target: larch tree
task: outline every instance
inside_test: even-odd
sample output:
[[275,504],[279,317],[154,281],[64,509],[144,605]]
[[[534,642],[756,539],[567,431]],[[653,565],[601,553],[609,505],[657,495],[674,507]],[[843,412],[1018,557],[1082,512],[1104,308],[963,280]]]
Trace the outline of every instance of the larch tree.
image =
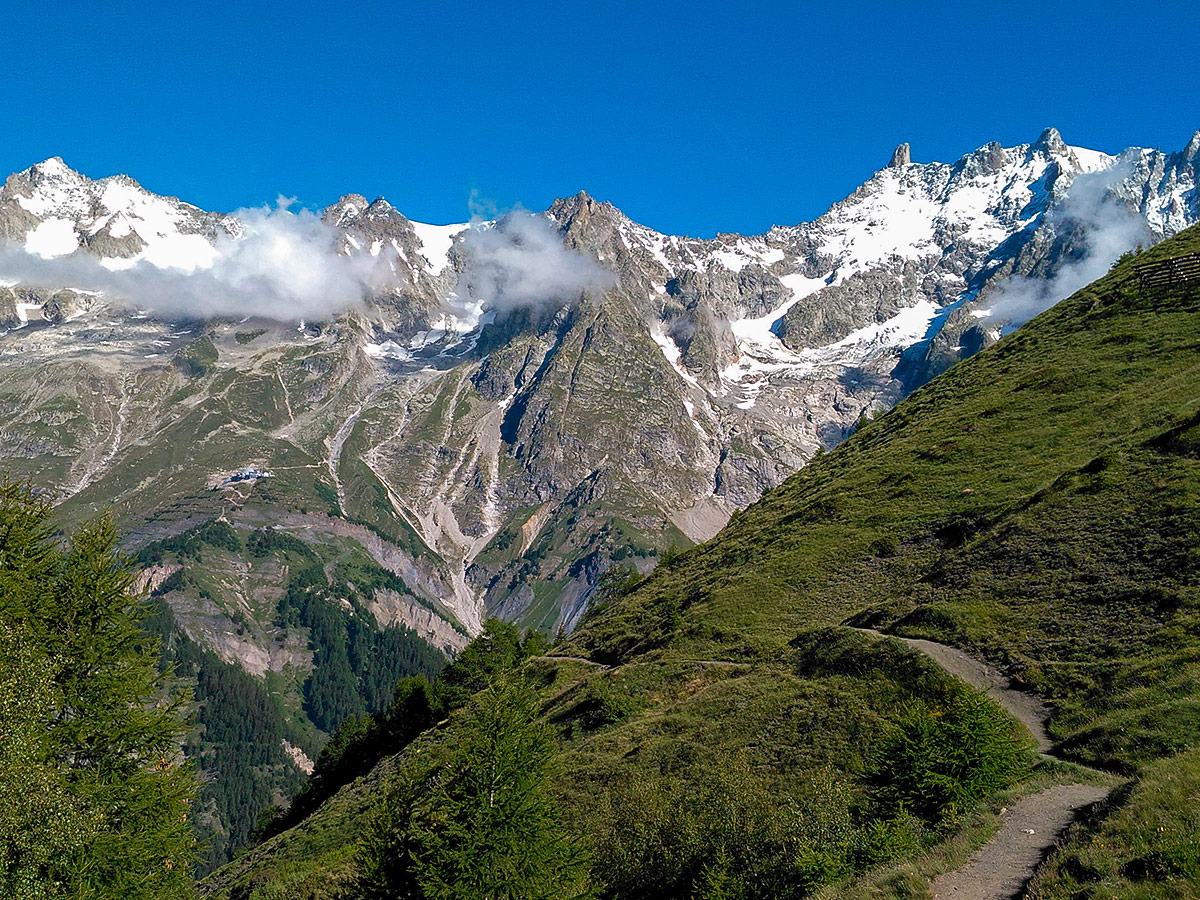
[[377,830],[365,847],[361,894],[368,898],[411,898],[415,900],[579,900],[593,896],[588,861],[579,844],[564,831],[551,785],[558,750],[553,732],[537,718],[536,694],[517,676],[510,675],[477,696],[463,715],[450,758],[427,772],[411,764],[388,799]]
[[195,848],[187,810],[196,790],[195,778],[181,758],[183,696],[172,696],[160,667],[157,644],[139,626],[146,609],[134,591],[134,577],[128,559],[119,551],[117,530],[108,518],[84,526],[73,534],[65,548],[55,540],[48,505],[26,485],[0,484],[0,651],[14,662],[0,683],[3,731],[18,738],[0,762],[0,795],[21,790],[17,777],[40,778],[51,810],[44,820],[58,849],[41,863],[23,849],[19,823],[0,818],[0,857],[6,866],[5,875],[26,879],[26,896],[61,895],[98,900],[170,900],[191,895]]

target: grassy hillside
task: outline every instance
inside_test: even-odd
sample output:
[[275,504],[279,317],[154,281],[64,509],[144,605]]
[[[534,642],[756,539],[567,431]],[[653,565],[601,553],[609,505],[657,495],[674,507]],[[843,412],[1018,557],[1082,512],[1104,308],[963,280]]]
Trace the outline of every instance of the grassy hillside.
[[[910,789],[922,775],[897,753],[896,737],[957,723],[958,688],[919,655],[838,627],[850,623],[942,640],[985,656],[1050,699],[1058,754],[1129,778],[1094,822],[1084,824],[1038,878],[1043,897],[1194,897],[1197,877],[1196,758],[1200,734],[1200,285],[1162,295],[1142,296],[1130,260],[1012,335],[949,371],[742,513],[714,540],[672,559],[639,585],[603,604],[555,654],[588,660],[532,660],[545,718],[560,730],[567,773],[559,788],[569,822],[588,841],[606,896],[687,896],[715,883],[714,852],[760,896],[802,896],[822,886],[920,896],[922,878],[950,865],[988,832],[989,811],[979,800],[1070,777],[1069,765],[1042,763],[924,808]],[[337,896],[339,879],[352,870],[351,842],[378,798],[377,782],[406,762],[398,757],[347,789],[306,822],[257,849],[208,881],[212,895],[266,898],[287,884],[287,896]],[[1137,264],[1200,250],[1200,230],[1192,229],[1138,257]],[[420,742],[433,754],[452,745],[453,720]]]

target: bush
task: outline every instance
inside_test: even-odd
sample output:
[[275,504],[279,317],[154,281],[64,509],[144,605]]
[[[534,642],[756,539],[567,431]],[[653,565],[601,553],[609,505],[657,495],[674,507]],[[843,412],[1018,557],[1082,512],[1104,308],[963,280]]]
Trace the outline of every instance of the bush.
[[875,768],[883,802],[897,811],[909,811],[931,825],[952,821],[990,795],[1014,783],[1028,772],[1031,760],[1031,739],[1020,737],[1019,726],[984,694],[963,684],[956,684],[939,703],[911,700],[902,711]]
[[891,819],[879,819],[868,822],[860,833],[855,867],[860,870],[866,870],[899,858],[915,854],[921,847],[922,843],[919,825],[906,815],[900,814]]
[[563,715],[563,719],[570,722],[572,729],[590,731],[623,721],[635,712],[635,706],[631,697],[626,694],[614,689],[605,677],[590,680],[583,690],[581,698]]
[[890,558],[896,556],[898,549],[898,541],[896,537],[892,535],[888,535],[879,538],[870,545],[869,552],[874,556],[878,558]]
[[822,885],[853,873],[860,836],[855,826],[850,787],[832,770],[822,769],[788,802],[781,802],[773,786],[742,756],[721,756],[688,776],[643,772],[613,788],[607,796],[596,846],[596,878],[606,885],[607,895],[625,900],[691,900],[695,898],[800,898]]
[[1127,864],[1124,868],[1124,874],[1135,880],[1149,880],[1161,881],[1173,878],[1200,879],[1200,842],[1190,841],[1176,843],[1156,850]]

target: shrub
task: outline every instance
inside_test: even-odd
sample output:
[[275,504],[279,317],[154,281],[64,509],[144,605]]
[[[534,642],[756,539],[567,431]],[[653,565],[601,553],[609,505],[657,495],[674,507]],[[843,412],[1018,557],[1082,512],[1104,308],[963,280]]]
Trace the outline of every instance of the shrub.
[[853,871],[859,835],[854,824],[851,789],[838,774],[829,769],[816,770],[808,784],[788,802],[781,802],[773,786],[744,757],[721,755],[687,775],[642,772],[614,788],[607,794],[596,846],[596,879],[606,885],[606,895],[627,900],[691,900],[695,898],[798,898]]
[[606,678],[597,678],[589,682],[582,693],[582,697],[564,716],[573,726],[584,731],[590,731],[623,721],[633,713],[635,708],[632,698],[618,690],[614,690]]
[[1200,879],[1200,842],[1194,841],[1180,842],[1156,850],[1127,864],[1124,868],[1124,874],[1135,880],[1149,880],[1161,881],[1173,878]]
[[915,854],[921,847],[922,842],[918,824],[908,816],[901,813],[890,819],[878,819],[868,822],[860,832],[856,857],[856,869],[866,870],[899,858]]
[[876,769],[882,797],[893,809],[911,812],[932,825],[953,820],[991,794],[1012,784],[1029,771],[1031,742],[1018,736],[1018,727],[988,696],[963,684],[956,684],[939,703],[911,700],[901,712],[893,732],[886,742]]

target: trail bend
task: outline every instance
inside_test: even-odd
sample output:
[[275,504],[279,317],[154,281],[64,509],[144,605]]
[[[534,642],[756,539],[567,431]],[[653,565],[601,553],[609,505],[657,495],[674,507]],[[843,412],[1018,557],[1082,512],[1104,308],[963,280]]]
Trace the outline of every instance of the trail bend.
[[[934,900],[1011,900],[1022,895],[1025,887],[1066,829],[1084,809],[1105,799],[1111,790],[1100,785],[1077,783],[1052,786],[1020,799],[1001,812],[1002,824],[998,832],[961,867],[936,877],[929,887]],[[928,657],[951,675],[955,675],[992,698],[1031,732],[1042,755],[1052,756],[1053,742],[1046,727],[1051,713],[1042,697],[1013,687],[1005,675],[959,649],[932,641],[891,635],[871,629],[853,629],[879,637],[898,640]]]

